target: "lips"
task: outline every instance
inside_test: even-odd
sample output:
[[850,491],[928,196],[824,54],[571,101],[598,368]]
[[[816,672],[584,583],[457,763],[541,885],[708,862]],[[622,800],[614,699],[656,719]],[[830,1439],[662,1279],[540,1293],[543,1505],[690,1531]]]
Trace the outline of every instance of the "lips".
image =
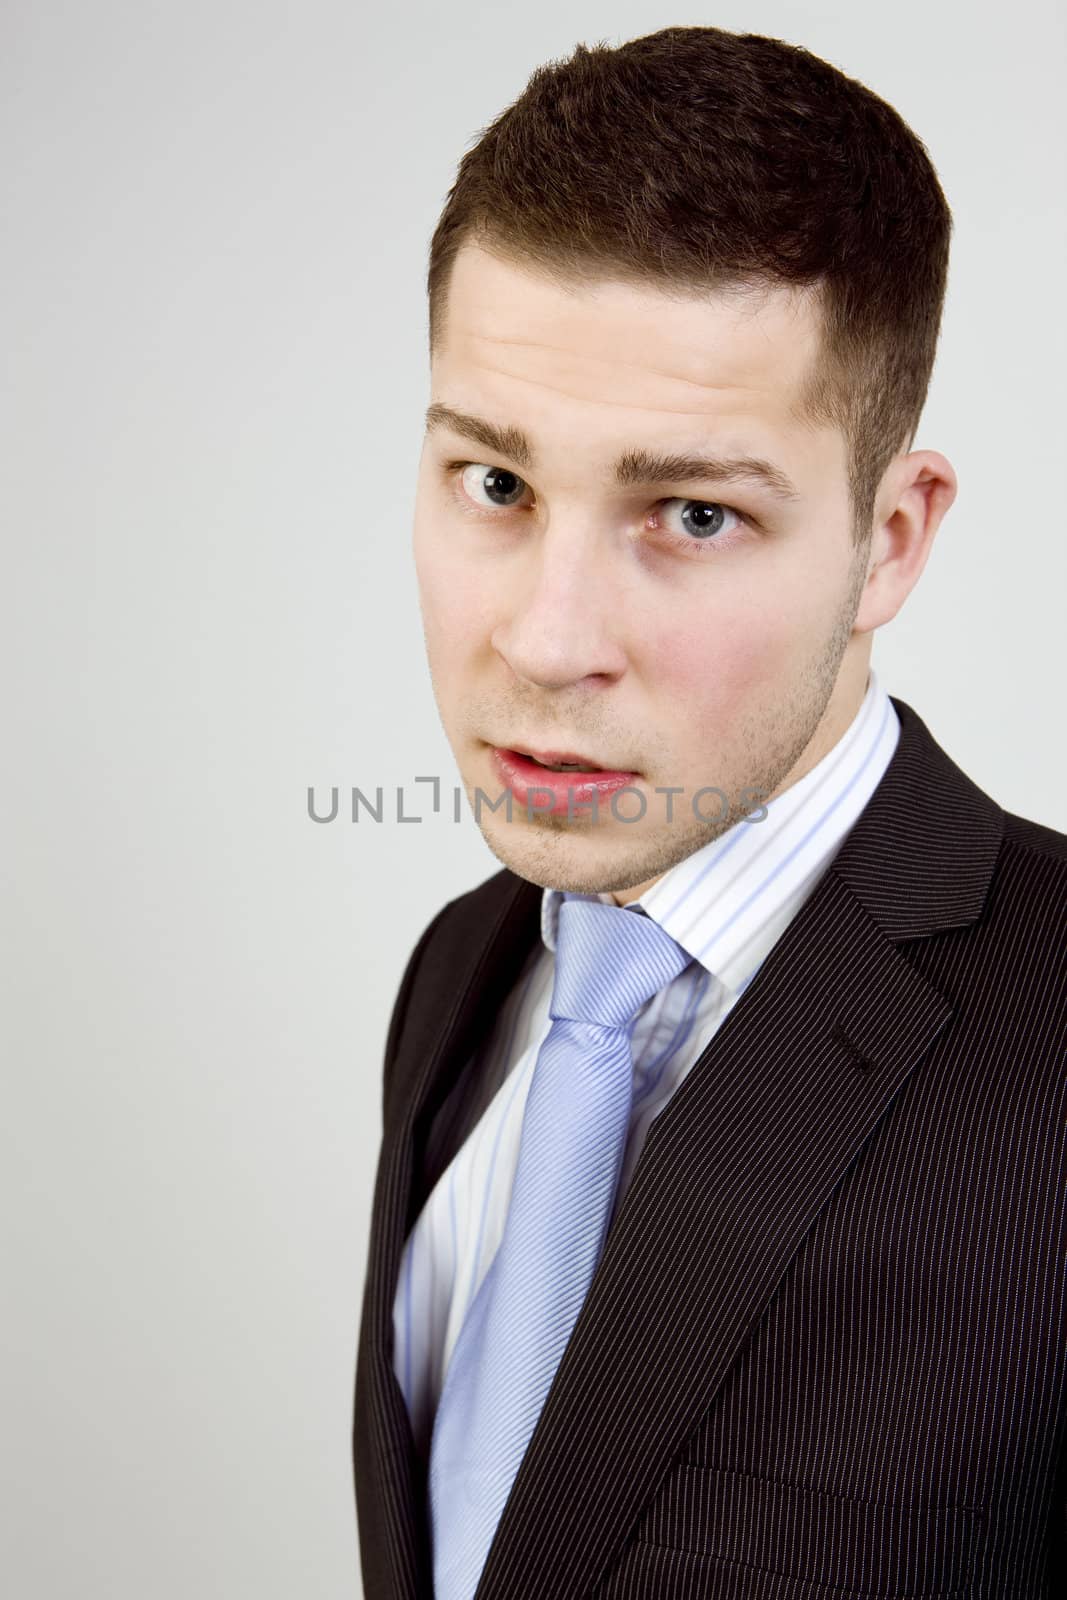
[[[526,809],[531,819],[537,815],[553,815],[587,816],[595,801],[608,800],[616,791],[633,785],[639,774],[594,765],[592,758],[573,752],[542,751],[535,754],[516,748],[490,747],[491,762],[502,784]],[[569,764],[571,770],[557,771],[555,765]]]

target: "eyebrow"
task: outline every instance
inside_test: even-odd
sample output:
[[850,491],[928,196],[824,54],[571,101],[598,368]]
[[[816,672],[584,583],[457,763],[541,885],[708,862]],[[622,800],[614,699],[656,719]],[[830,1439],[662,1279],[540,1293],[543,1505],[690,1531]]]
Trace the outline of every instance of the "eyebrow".
[[[615,482],[621,487],[647,487],[683,481],[750,482],[766,489],[783,501],[799,499],[798,491],[788,477],[772,463],[754,456],[721,457],[699,453],[658,453],[640,446],[623,450],[614,463]],[[530,471],[537,463],[530,438],[517,426],[499,424],[436,401],[426,409],[426,433],[445,427]]]

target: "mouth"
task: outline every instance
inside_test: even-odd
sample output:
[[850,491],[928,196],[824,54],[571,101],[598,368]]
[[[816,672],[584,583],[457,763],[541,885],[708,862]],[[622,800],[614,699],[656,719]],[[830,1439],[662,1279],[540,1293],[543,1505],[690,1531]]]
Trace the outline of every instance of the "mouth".
[[594,757],[573,751],[543,750],[535,752],[525,748],[489,746],[491,762],[501,783],[526,809],[530,821],[537,815],[554,816],[568,815],[572,820],[582,820],[591,806],[596,817],[596,801],[609,799],[616,791],[634,785],[640,775],[634,771],[607,767]]
[[594,758],[570,752],[548,751],[537,751],[520,747],[514,747],[509,753],[523,757],[551,771],[574,771],[588,773],[610,772],[618,770]]

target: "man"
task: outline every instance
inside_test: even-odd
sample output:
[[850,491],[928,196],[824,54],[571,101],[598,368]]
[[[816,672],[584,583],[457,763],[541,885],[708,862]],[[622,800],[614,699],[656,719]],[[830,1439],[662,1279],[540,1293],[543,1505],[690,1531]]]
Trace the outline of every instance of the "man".
[[418,486],[414,551],[435,694],[476,818],[505,869],[440,910],[418,941],[400,987],[385,1048],[384,1118],[357,1370],[354,1462],[365,1590],[369,1598],[1051,1595],[1063,1556],[1062,1117],[1067,840],[1002,809],[954,765],[910,706],[888,696],[869,667],[873,632],[894,617],[920,576],[956,481],[943,455],[912,447],[935,355],[951,218],[925,149],[890,107],[822,61],[776,40],[676,27],[542,68],[463,161],[430,248],[432,400]]

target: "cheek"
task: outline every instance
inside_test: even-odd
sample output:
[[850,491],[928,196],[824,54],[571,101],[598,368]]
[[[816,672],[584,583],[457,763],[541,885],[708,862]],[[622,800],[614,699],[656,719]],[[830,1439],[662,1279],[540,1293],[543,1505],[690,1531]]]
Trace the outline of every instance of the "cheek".
[[741,599],[728,607],[703,607],[674,616],[645,647],[653,694],[677,706],[681,715],[688,718],[687,708],[701,707],[712,713],[719,705],[731,706],[770,683],[780,683],[794,661],[803,658],[804,632],[795,612],[773,606],[761,595],[758,604],[746,605]]
[[452,610],[459,602],[460,587],[450,559],[447,545],[433,525],[432,518],[416,516],[413,540],[413,553],[420,604],[427,634],[440,634],[447,625]]
[[414,549],[416,573],[427,651],[434,667],[459,661],[479,651],[492,627],[492,597],[484,577],[453,560],[442,540],[431,538],[422,539],[416,534]]

